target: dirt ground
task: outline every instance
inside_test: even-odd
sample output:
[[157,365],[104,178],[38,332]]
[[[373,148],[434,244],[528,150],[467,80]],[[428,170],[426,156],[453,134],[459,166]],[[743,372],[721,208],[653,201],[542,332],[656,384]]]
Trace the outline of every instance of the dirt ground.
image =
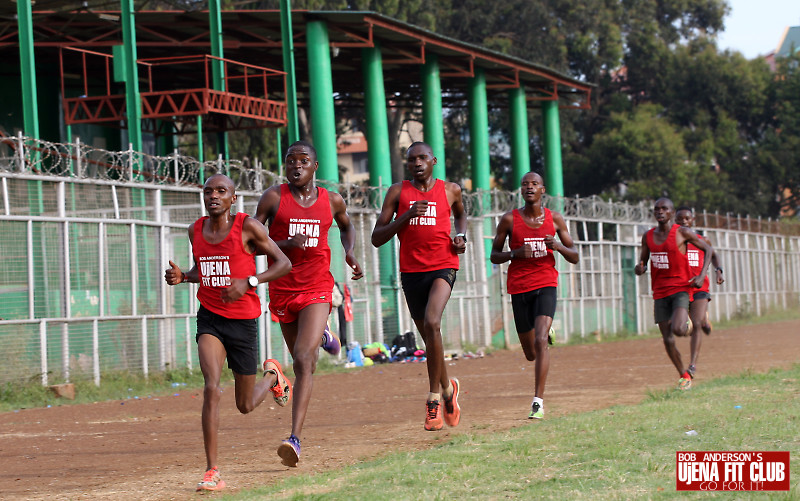
[[[371,458],[391,450],[423,449],[462,432],[486,433],[532,424],[526,419],[532,397],[533,363],[526,362],[520,350],[500,351],[479,359],[464,359],[448,362],[448,372],[462,382],[460,426],[438,432],[423,431],[424,401],[428,389],[425,363],[387,364],[346,373],[317,376],[302,438],[303,449],[299,467],[290,469],[281,465],[275,449],[290,432],[290,408],[279,408],[270,399],[248,416],[235,411],[232,385],[226,386],[221,407],[219,466],[228,485],[227,492],[271,483],[290,475],[324,471]],[[0,466],[5,476],[0,499],[189,499],[205,467],[200,421],[201,395],[196,390],[169,396],[25,410],[0,414]],[[545,399],[546,419],[619,404],[634,404],[645,398],[647,390],[673,388],[679,376],[669,362],[660,339],[637,339],[610,343],[551,347],[551,366]],[[704,380],[749,369],[759,372],[800,362],[800,320],[715,331],[703,341],[695,385],[702,385]],[[688,339],[679,339],[679,349],[688,361]],[[483,403],[490,400],[494,411],[488,414]]]

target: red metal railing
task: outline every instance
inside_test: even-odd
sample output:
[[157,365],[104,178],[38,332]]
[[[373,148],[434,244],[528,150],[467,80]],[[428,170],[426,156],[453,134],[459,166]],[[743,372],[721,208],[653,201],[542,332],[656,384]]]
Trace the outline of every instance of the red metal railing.
[[[256,120],[262,127],[278,127],[286,125],[286,102],[269,98],[269,93],[285,95],[285,73],[280,71],[207,55],[197,55],[138,60],[141,75],[146,75],[146,83],[140,89],[142,108],[142,118],[168,120],[188,116],[206,115],[215,113]],[[112,122],[125,120],[125,94],[112,94],[112,80],[113,56],[83,49],[66,47],[60,51],[61,88],[64,96],[65,120],[67,124]],[[80,87],[84,94],[77,97],[66,97],[64,50],[80,54]],[[219,68],[223,90],[213,89],[213,65]],[[90,62],[94,63],[95,69],[90,68]],[[96,87],[103,88],[98,94]]]

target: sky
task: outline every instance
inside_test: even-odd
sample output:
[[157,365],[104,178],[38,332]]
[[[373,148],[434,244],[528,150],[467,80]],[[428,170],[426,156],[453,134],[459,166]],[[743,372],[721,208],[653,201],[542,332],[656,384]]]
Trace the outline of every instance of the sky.
[[725,31],[719,34],[718,41],[718,47],[722,50],[726,49],[737,50],[749,59],[764,55],[776,49],[784,30],[788,26],[800,26],[800,0],[726,0],[732,10],[724,20]]

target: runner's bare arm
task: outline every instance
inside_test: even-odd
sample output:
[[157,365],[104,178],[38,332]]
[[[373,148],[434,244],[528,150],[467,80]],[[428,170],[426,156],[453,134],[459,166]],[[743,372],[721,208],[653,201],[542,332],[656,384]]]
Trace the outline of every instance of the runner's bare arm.
[[[199,282],[199,277],[196,265],[196,262],[194,265],[189,271],[185,273],[171,260],[169,261],[170,267],[165,270],[165,280],[168,285],[176,285],[185,282],[192,282],[196,283]],[[188,237],[191,245],[193,244],[194,228],[195,223],[191,223],[188,228]]]
[[715,271],[715,276],[716,282],[719,286],[724,282],[723,271],[720,259],[719,260],[718,253],[713,248],[713,246],[711,242],[708,238],[703,236],[703,240],[707,242],[710,245],[712,245],[711,264]]
[[[454,227],[457,235],[462,234],[466,235],[467,227],[467,216],[463,205],[462,192],[461,188],[457,183],[447,182],[446,187],[448,199],[452,199],[451,205],[451,209],[454,219]],[[453,245],[457,254],[464,253],[466,249],[466,240],[459,236],[453,238]]]
[[265,226],[272,221],[278,209],[280,202],[280,186],[273,186],[263,192],[259,200],[254,218]]
[[[252,217],[266,226],[271,225],[280,205],[280,186],[272,186],[263,193],[258,203],[256,214]],[[298,233],[286,240],[274,241],[281,250],[287,250],[293,248],[304,248],[308,236]]]
[[559,237],[560,243],[556,240],[554,236],[548,235],[545,238],[545,245],[550,249],[554,251],[558,251],[566,260],[572,264],[577,264],[579,260],[579,251],[574,247],[574,243],[568,231],[567,225],[562,215],[557,212],[552,212],[553,221],[556,233]]
[[349,215],[346,209],[346,205],[340,194],[333,192],[329,192],[332,215],[340,231],[340,237],[345,253],[345,261],[352,270],[352,279],[357,280],[363,278],[363,271],[354,254],[354,250],[356,237],[356,233]]
[[510,245],[510,239],[513,226],[513,212],[507,212],[501,217],[496,230],[496,234],[493,240],[492,248],[490,256],[490,261],[495,264],[500,264],[518,257],[524,257],[524,250],[531,247],[526,245],[518,249],[514,249],[507,251],[503,250],[507,238]]
[[415,203],[415,206],[401,214],[393,220],[394,214],[398,212],[398,206],[401,188],[401,184],[398,183],[391,186],[388,191],[381,210],[372,233],[371,241],[374,247],[378,247],[386,243],[413,217],[424,215],[425,210],[420,210],[416,207],[419,203]]
[[647,231],[642,237],[642,238],[639,262],[636,265],[634,270],[636,275],[643,275],[646,271],[646,265],[649,259],[650,252],[647,243]]

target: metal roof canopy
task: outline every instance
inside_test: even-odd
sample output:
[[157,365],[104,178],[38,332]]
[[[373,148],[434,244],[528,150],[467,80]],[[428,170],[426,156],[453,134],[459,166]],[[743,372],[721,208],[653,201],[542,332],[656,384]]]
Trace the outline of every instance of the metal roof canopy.
[[[363,85],[361,77],[361,49],[379,43],[382,51],[385,92],[391,106],[418,107],[422,101],[419,72],[408,68],[423,64],[431,53],[439,58],[444,106],[462,106],[465,102],[469,79],[477,68],[483,68],[487,84],[489,107],[507,107],[506,89],[523,86],[530,102],[558,100],[563,109],[589,109],[592,86],[543,66],[446,37],[374,12],[326,11],[292,11],[294,33],[298,102],[308,104],[309,88],[306,51],[296,49],[305,47],[305,23],[319,18],[327,22],[332,55],[333,82],[337,106],[363,107]],[[122,35],[118,11],[85,11],[34,11],[33,18],[37,66],[58,61],[58,47],[102,48],[120,44]],[[178,48],[182,55],[207,54],[210,47],[208,10],[191,12],[177,11],[136,11],[137,51],[141,59],[175,56]],[[282,69],[279,10],[247,11],[225,11],[221,12],[225,56],[240,62]],[[17,47],[17,21],[4,17],[0,22],[0,50]],[[196,82],[194,75],[174,74],[175,84]]]

